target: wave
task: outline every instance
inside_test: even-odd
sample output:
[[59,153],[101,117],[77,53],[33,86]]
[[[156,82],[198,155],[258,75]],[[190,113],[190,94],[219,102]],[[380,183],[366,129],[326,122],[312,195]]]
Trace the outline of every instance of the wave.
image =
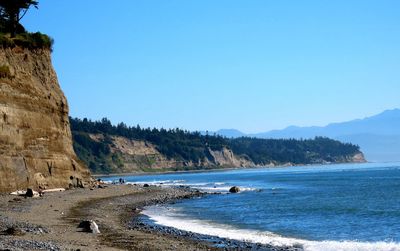
[[[136,184],[141,185],[146,184],[163,187],[189,186],[190,188],[197,189],[203,192],[208,193],[220,192],[221,193],[228,193],[230,188],[233,186],[226,186],[226,183],[222,182],[207,182],[189,183],[185,180],[155,180],[153,181],[130,181],[125,183],[128,184]],[[244,192],[245,191],[258,191],[261,189],[250,187],[240,187],[240,191]]]
[[266,244],[281,247],[297,247],[302,246],[305,251],[377,251],[400,251],[400,243],[396,242],[386,242],[382,241],[374,242],[344,241],[314,241],[285,237],[279,235],[271,232],[236,228],[230,225],[218,224],[214,222],[189,218],[188,218],[178,210],[164,206],[152,206],[145,209],[142,213],[150,218],[155,223],[161,225],[195,233],[248,242]]
[[128,184],[145,184],[161,186],[173,186],[171,185],[177,186],[182,185],[186,185],[185,180],[155,180],[151,181],[129,181],[125,183]]
[[[214,185],[208,186],[197,186],[190,184],[188,184],[191,188],[200,190],[207,193],[208,192],[216,192],[225,193],[229,193],[229,191],[232,186],[212,186]],[[261,189],[249,187],[240,187],[240,191],[242,192],[249,191],[258,191]]]

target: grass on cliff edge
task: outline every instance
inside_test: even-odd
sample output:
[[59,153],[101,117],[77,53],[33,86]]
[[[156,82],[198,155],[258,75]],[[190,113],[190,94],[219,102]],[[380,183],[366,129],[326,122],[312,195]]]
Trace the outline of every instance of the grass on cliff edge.
[[12,48],[17,46],[33,50],[36,49],[47,49],[52,50],[52,47],[54,43],[54,40],[50,37],[45,34],[38,32],[32,33],[27,32],[23,33],[20,33],[13,37],[8,33],[0,33],[0,46],[3,48]]

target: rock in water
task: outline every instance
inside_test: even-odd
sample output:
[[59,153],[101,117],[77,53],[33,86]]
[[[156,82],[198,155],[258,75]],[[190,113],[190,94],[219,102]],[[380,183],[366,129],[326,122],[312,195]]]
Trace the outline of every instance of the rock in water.
[[34,189],[43,189],[59,187],[67,188],[71,182],[70,177],[77,178],[84,183],[90,182],[90,171],[84,166],[80,164],[73,150],[71,133],[68,115],[69,108],[65,97],[58,83],[57,77],[51,62],[51,54],[49,49],[33,50],[26,49],[19,47],[7,48],[1,47],[0,52],[0,66],[7,69],[7,74],[0,75],[0,180],[0,192],[9,192],[17,190],[22,187],[30,187]]
[[99,234],[100,232],[98,228],[98,226],[95,221],[91,220],[86,220],[79,223],[78,228],[81,228],[84,232],[88,232],[96,234]]
[[236,186],[234,186],[230,188],[229,192],[232,193],[236,193],[240,192],[240,188]]

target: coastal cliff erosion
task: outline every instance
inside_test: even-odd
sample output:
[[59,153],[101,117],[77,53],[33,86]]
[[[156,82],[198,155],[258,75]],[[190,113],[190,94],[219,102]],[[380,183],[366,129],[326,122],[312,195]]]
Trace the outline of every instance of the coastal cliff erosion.
[[42,189],[58,187],[83,186],[90,180],[90,173],[86,167],[79,163],[72,146],[72,140],[68,115],[68,106],[67,101],[59,85],[56,74],[52,66],[50,49],[25,49],[17,46],[12,48],[0,48],[0,192],[4,192],[27,188]]
[[73,137],[74,149],[78,156],[90,169],[94,173],[101,174],[112,173],[159,172],[170,171],[203,170],[225,168],[291,166],[319,164],[350,163],[362,163],[366,161],[358,146],[343,143],[327,138],[318,138],[311,140],[289,140],[257,139],[247,138],[231,139],[214,136],[204,136],[194,133],[178,134],[173,131],[161,131],[157,136],[157,130],[139,129],[113,126],[105,120],[101,122],[95,122],[70,118]]

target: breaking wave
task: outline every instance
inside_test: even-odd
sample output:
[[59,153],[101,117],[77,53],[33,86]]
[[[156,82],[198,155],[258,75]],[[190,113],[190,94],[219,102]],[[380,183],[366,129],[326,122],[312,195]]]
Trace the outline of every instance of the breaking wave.
[[374,242],[342,241],[313,241],[294,238],[286,237],[270,232],[236,228],[229,225],[219,224],[209,221],[188,218],[178,210],[173,208],[169,208],[165,206],[152,206],[145,209],[142,213],[150,218],[154,223],[165,226],[175,228],[186,231],[195,232],[195,233],[248,242],[266,244],[281,247],[297,247],[302,246],[305,251],[378,251],[400,251],[400,243],[394,242],[386,242],[382,241]]

